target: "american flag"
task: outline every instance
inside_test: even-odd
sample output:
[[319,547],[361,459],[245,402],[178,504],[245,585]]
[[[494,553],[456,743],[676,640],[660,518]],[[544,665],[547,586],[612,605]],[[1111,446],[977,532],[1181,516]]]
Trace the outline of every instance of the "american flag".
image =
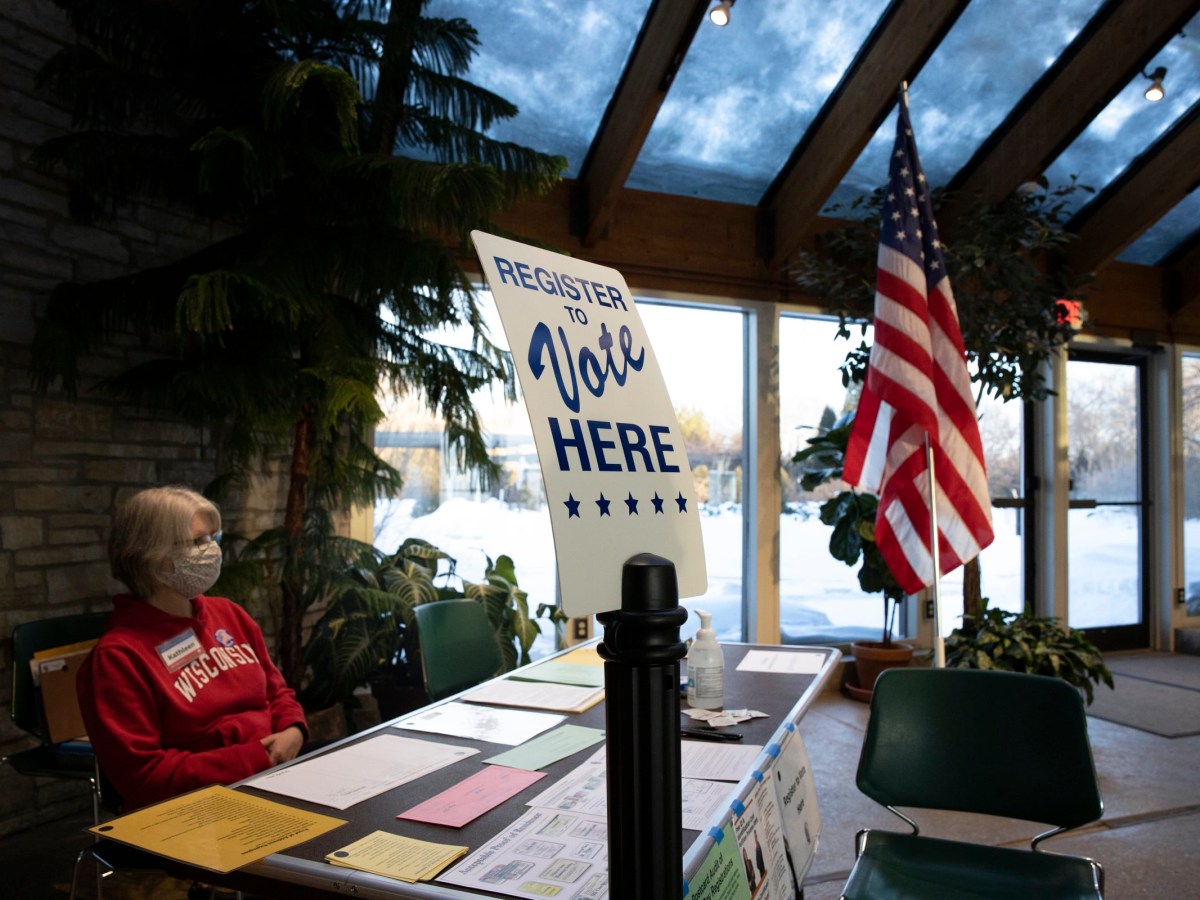
[[910,594],[935,582],[931,537],[930,490],[924,442],[928,433],[936,472],[940,575],[974,558],[993,538],[986,470],[961,333],[926,181],[921,169],[905,99],[901,99],[882,220],[878,253],[873,344],[865,382],[846,452],[844,479],[855,488],[880,496],[874,539],[899,585]]

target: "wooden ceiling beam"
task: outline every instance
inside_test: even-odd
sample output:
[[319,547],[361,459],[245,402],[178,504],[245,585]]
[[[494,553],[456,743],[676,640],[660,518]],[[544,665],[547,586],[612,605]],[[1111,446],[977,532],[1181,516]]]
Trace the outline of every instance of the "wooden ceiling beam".
[[673,80],[689,49],[697,29],[704,18],[711,0],[657,0],[650,8],[628,61],[580,170],[572,209],[573,229],[582,236],[584,246],[593,246],[604,234],[611,220],[627,179]]
[[1200,159],[1200,102],[1197,102],[1162,136],[1136,159],[1121,175],[1075,215],[1066,225],[1067,230],[1078,237],[1068,248],[1068,261],[1077,272],[1095,271],[1113,259],[1196,187],[1200,174],[1195,161]]
[[1197,231],[1187,243],[1162,264],[1168,281],[1171,286],[1167,299],[1168,309],[1177,326],[1184,323],[1191,326],[1191,331],[1200,333],[1200,231]]
[[894,0],[882,17],[761,202],[764,234],[760,236],[760,252],[772,268],[780,269],[813,231],[820,211],[895,103],[900,82],[913,79],[967,4],[965,0],[929,0],[917,3]]
[[1184,26],[1200,8],[1199,0],[1109,0],[1097,13],[948,185],[954,195],[938,215],[945,228],[979,198],[992,204],[1010,195],[1020,184],[1036,179],[1106,106],[1149,63],[1162,46]]

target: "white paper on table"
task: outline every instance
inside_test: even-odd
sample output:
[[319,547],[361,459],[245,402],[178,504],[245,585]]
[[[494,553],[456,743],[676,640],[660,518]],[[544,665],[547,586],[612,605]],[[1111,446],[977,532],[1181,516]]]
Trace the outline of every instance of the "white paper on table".
[[607,800],[606,775],[606,747],[602,746],[582,763],[527,802],[526,806],[573,811],[598,816],[606,816]]
[[[581,764],[527,802],[526,806],[573,812],[600,817],[607,817],[606,755],[605,748],[601,747]],[[701,831],[731,799],[731,786],[723,782],[686,778],[682,778],[682,828]]]
[[561,900],[608,900],[607,823],[603,818],[540,808],[532,808],[469,856],[453,865],[436,878],[436,882],[454,884],[478,890],[522,897],[551,896]]
[[342,809],[480,752],[474,748],[456,746],[394,735],[380,735],[283,768],[270,770],[245,782],[249,786],[311,802]]
[[580,711],[596,703],[603,696],[604,688],[584,687],[547,682],[539,682],[505,679],[487,683],[463,695],[464,700],[475,703],[564,711]]
[[828,654],[823,651],[783,651],[749,650],[736,667],[738,671],[750,671],[785,674],[818,674],[823,666]]
[[693,778],[716,781],[738,781],[751,771],[754,763],[762,751],[762,747],[757,745],[721,744],[702,741],[682,741],[681,746],[681,775],[686,778]]
[[682,778],[682,825],[684,829],[703,831],[716,817],[718,812],[727,808],[732,795],[732,786],[725,782],[688,778]]
[[523,743],[562,722],[567,716],[560,714],[503,708],[495,708],[455,701],[440,705],[405,719],[391,727],[402,729],[450,735],[512,746]]

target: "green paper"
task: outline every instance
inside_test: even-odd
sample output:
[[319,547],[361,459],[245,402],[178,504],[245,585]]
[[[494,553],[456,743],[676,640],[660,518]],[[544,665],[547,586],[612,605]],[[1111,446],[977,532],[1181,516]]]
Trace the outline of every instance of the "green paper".
[[487,759],[482,762],[532,771],[536,771],[580,750],[604,741],[604,730],[567,724],[545,733],[513,749]]

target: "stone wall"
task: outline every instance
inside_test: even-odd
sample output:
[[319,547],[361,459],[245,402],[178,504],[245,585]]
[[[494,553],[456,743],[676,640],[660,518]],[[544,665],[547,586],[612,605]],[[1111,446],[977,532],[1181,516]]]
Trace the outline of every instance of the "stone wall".
[[[80,396],[71,401],[57,388],[43,395],[32,390],[28,367],[36,319],[53,285],[66,280],[90,281],[169,260],[211,238],[210,227],[149,205],[126,210],[109,228],[83,227],[69,220],[63,183],[29,165],[29,153],[43,141],[70,128],[69,116],[35,88],[35,73],[69,35],[63,13],[45,0],[7,0],[0,8],[0,702],[10,709],[12,680],[11,631],[19,623],[52,615],[107,609],[116,583],[110,579],[104,546],[113,505],[134,491],[152,484],[183,483],[201,488],[217,471],[216,453],[205,431],[109,400],[92,389],[97,379],[117,372],[148,350],[136,335],[124,336],[82,362]],[[53,819],[89,805],[88,788],[77,782],[23,778],[4,765],[0,770],[0,836]],[[279,484],[267,479],[238,510],[223,510],[243,531],[259,531],[278,515]],[[33,746],[36,742],[0,714],[0,756]]]

